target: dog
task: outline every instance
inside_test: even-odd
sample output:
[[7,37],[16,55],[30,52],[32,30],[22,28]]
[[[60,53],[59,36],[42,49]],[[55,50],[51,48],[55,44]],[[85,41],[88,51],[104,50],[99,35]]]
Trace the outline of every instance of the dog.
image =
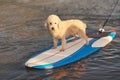
[[88,37],[86,34],[86,29],[87,27],[85,23],[80,20],[72,20],[74,19],[68,20],[62,20],[56,15],[53,14],[49,16],[48,17],[44,25],[47,29],[49,29],[53,37],[54,47],[53,46],[54,49],[57,48],[57,45],[60,38],[62,42],[62,47],[60,51],[64,51],[66,46],[66,38],[70,37],[71,36],[75,36],[75,38],[77,34],[78,35],[87,42],[84,44],[88,45],[89,44]]

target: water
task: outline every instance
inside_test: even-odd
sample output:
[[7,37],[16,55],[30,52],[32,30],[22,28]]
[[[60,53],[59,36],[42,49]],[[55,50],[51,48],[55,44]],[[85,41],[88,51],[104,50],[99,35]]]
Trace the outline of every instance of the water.
[[106,25],[105,29],[108,30],[113,29],[117,30],[117,35],[115,39],[109,44],[105,47],[100,50],[101,51],[96,52],[92,55],[89,56],[82,60],[62,67],[54,69],[47,70],[31,69],[25,67],[24,65],[27,60],[33,55],[46,48],[52,45],[52,38],[48,31],[43,27],[44,22],[49,14],[53,13],[57,14],[63,19],[68,19],[72,18],[76,19],[81,19],[87,23],[88,24],[88,28],[87,33],[93,32],[99,29],[98,24],[105,22],[107,16],[111,11],[112,7],[115,3],[118,0],[109,0],[108,2],[105,0],[97,0],[99,1],[91,0],[90,4],[87,0],[81,0],[81,4],[78,0],[71,1],[73,0],[65,0],[67,1],[61,0],[58,1],[54,0],[50,2],[48,1],[50,0],[34,0],[36,1],[30,0],[0,0],[0,80],[120,80],[120,19],[119,15],[120,16],[119,12],[120,10],[119,6],[120,2],[119,3],[117,7],[116,7],[112,16]]

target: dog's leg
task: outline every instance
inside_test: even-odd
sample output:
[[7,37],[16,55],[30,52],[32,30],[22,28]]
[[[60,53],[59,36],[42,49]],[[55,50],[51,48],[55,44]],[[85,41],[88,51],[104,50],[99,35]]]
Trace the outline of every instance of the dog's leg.
[[84,45],[88,45],[89,43],[88,38],[85,34],[84,36],[84,40],[85,38],[86,44]]
[[56,49],[57,47],[58,41],[59,40],[55,38],[53,39],[54,41],[54,45],[53,49]]
[[88,38],[85,32],[83,31],[82,30],[79,34],[81,38],[85,39],[86,43],[84,44],[87,45],[89,44]]
[[62,39],[62,49],[61,47],[60,51],[64,51],[66,46],[66,38],[64,36]]

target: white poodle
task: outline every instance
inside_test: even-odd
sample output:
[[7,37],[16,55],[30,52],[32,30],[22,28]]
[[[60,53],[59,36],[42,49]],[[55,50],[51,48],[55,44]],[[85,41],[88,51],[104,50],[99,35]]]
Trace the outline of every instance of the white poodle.
[[86,29],[87,27],[85,23],[79,20],[63,20],[63,21],[56,15],[50,15],[47,19],[47,20],[44,25],[45,25],[45,27],[49,29],[53,37],[54,43],[54,48],[57,48],[57,44],[59,39],[63,40],[62,41],[62,49],[59,51],[64,51],[65,50],[66,42],[66,38],[72,35],[73,36],[74,36],[78,35],[86,41],[86,45],[90,44],[89,43],[88,38],[86,34]]

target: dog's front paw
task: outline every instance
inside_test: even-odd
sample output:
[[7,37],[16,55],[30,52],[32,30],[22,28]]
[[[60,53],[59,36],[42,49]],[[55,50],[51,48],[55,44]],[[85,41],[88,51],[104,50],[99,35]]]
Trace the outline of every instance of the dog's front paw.
[[60,52],[65,51],[65,49],[60,49]]

